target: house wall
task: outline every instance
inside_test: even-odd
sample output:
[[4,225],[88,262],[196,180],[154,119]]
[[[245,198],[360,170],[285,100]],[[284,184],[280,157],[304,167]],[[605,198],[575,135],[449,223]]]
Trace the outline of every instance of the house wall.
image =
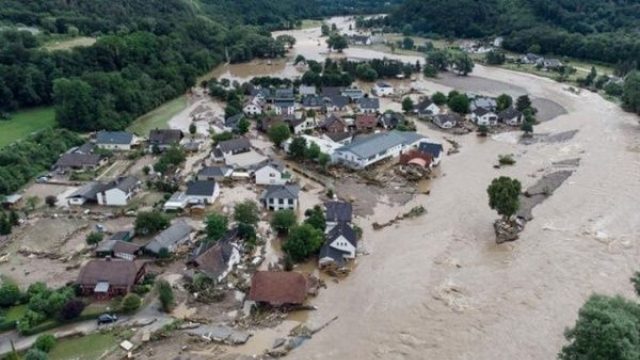
[[68,198],[68,204],[74,206],[80,206],[86,203],[86,199],[82,197],[77,197],[79,198]]
[[98,203],[101,205],[110,206],[126,206],[128,202],[131,197],[131,194],[128,194],[121,190],[116,188],[110,189],[103,192],[97,194]]
[[259,107],[255,105],[246,105],[243,110],[245,114],[250,115],[258,115],[262,113],[262,109]]
[[344,236],[340,236],[331,243],[330,246],[341,251],[347,252],[349,254],[345,254],[345,257],[351,258],[355,258],[355,253],[356,249],[355,248]]
[[269,210],[275,211],[280,210],[287,210],[285,209],[293,210],[297,208],[298,204],[298,199],[281,199],[269,198],[264,200],[264,206]]
[[103,149],[111,150],[116,151],[124,151],[131,150],[131,144],[96,144],[97,147]]
[[374,86],[373,90],[377,96],[389,96],[394,94],[394,90],[393,87],[382,87]]
[[282,175],[279,171],[274,168],[270,166],[265,166],[255,172],[255,178],[256,184],[261,185],[283,185],[287,183],[287,179],[283,179]]
[[417,148],[419,141],[406,146],[401,144],[382,151],[369,158],[364,159],[348,151],[337,151],[334,158],[336,162],[342,163],[347,166],[356,169],[361,169],[385,159],[399,156],[404,151],[410,148]]

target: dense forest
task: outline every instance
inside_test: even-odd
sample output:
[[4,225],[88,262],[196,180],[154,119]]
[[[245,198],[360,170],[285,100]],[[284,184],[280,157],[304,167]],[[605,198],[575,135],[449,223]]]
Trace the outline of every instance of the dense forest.
[[[342,0],[325,1],[313,0],[202,0],[198,1],[172,0],[47,0],[6,0],[0,10],[0,24],[29,26],[40,31],[35,34],[29,31],[7,30],[0,32],[0,112],[11,112],[21,108],[55,104],[58,124],[73,130],[82,131],[125,128],[134,119],[164,102],[181,94],[194,85],[197,77],[223,61],[242,62],[258,57],[267,58],[283,56],[285,47],[270,35],[270,30],[297,26],[302,18],[337,14],[347,7],[355,12],[367,10],[366,3],[384,9],[386,1]],[[67,50],[48,51],[41,46],[50,36],[69,37],[78,35],[98,37],[95,45]]]
[[408,0],[398,7],[384,23],[388,26],[393,27],[406,33],[452,37],[486,37],[500,35],[505,36],[504,46],[508,49],[520,52],[534,51],[541,53],[582,58],[615,64],[621,62],[632,62],[640,59],[640,38],[637,32],[640,28],[640,2],[633,0],[617,0],[613,1],[591,0],[453,0],[446,1],[429,0]]

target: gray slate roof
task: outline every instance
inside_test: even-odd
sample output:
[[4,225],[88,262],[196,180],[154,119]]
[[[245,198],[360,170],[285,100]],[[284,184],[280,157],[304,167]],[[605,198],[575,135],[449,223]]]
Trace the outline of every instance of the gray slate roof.
[[261,195],[261,199],[268,199],[272,198],[277,199],[298,199],[300,188],[298,185],[269,185]]
[[133,139],[133,134],[127,132],[121,131],[116,132],[106,131],[100,131],[97,133],[96,140],[97,144],[123,145],[128,145],[132,143]]
[[158,254],[162,248],[168,248],[173,245],[177,244],[180,241],[185,238],[190,234],[192,230],[191,226],[190,226],[183,221],[178,221],[163,231],[159,234],[148,244],[145,247],[146,250],[156,254]]
[[409,132],[391,131],[391,132],[375,134],[355,141],[336,150],[343,152],[348,151],[362,158],[368,158],[385,150],[401,144],[407,145],[424,138],[423,136],[413,132]]
[[355,232],[349,224],[345,223],[339,223],[329,231],[326,236],[328,243],[332,242],[339,237],[342,236],[348,241],[355,247],[357,247],[357,237]]
[[499,118],[504,120],[505,119],[512,119],[518,117],[522,115],[522,112],[512,107],[511,107],[504,110],[498,114]]
[[136,177],[132,176],[127,176],[125,177],[121,177],[113,181],[106,184],[104,190],[107,190],[115,188],[122,190],[124,192],[128,193],[132,191],[137,187],[139,181]]
[[380,105],[379,98],[365,97],[361,98],[357,101],[358,106],[362,109],[375,109],[375,110],[379,109]]
[[89,182],[81,187],[72,194],[67,197],[70,198],[84,198],[90,200],[97,200],[97,193],[103,190],[104,184],[97,182]]
[[418,150],[423,153],[432,155],[433,158],[437,158],[443,150],[443,146],[440,144],[425,142],[421,142],[418,147]]
[[233,152],[241,150],[248,150],[252,147],[250,142],[247,138],[242,137],[234,139],[223,141],[218,144],[218,148],[223,152]]
[[330,201],[325,203],[326,212],[325,213],[326,220],[332,222],[352,222],[353,208],[351,203],[338,201]]
[[182,131],[174,129],[155,129],[150,131],[149,138],[149,142],[154,145],[169,145],[179,143],[183,136]]
[[185,193],[190,196],[210,196],[214,193],[216,185],[215,181],[210,180],[208,181],[193,181],[187,184],[187,189]]
[[69,153],[62,155],[56,163],[56,167],[63,167],[61,168],[72,167],[97,166],[100,162],[102,156],[95,154]]
[[229,171],[231,168],[224,166],[209,166],[203,168],[198,172],[198,176],[209,177],[219,177],[226,176]]

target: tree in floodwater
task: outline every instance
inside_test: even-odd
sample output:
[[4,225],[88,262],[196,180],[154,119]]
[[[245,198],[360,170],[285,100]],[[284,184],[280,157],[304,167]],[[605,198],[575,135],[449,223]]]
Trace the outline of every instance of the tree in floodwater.
[[499,215],[503,216],[504,221],[508,221],[519,209],[520,204],[519,199],[522,187],[520,181],[509,177],[501,176],[501,177],[493,179],[487,190],[489,197],[489,206],[493,209],[497,211]]

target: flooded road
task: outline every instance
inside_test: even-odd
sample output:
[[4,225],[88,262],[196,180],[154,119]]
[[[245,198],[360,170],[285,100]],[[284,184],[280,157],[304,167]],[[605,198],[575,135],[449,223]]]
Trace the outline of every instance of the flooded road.
[[[562,142],[519,145],[517,132],[481,142],[472,134],[453,138],[462,145],[458,154],[444,157],[441,166],[441,176],[430,183],[431,195],[418,195],[401,208],[378,204],[373,215],[355,220],[364,230],[364,239],[369,255],[357,258],[357,269],[346,279],[325,289],[313,302],[319,309],[309,314],[309,323],[320,324],[338,315],[338,320],[289,355],[294,359],[553,359],[564,343],[563,330],[574,323],[579,308],[592,292],[633,296],[628,278],[639,268],[640,194],[640,130],[636,116],[622,112],[617,106],[588,91],[578,95],[565,90],[566,85],[527,74],[476,65],[472,78],[443,77],[435,82],[421,79],[410,85],[430,93],[458,88],[482,90],[491,94],[525,92],[556,110],[544,109],[547,120],[534,128],[536,132],[549,134],[578,130],[574,137]],[[553,168],[553,162],[580,158],[580,165],[570,178],[545,202],[533,209],[533,218],[517,242],[496,246],[492,226],[497,214],[489,208],[486,189],[492,178],[503,175],[517,177],[526,189]],[[320,60],[327,55],[323,40],[318,40],[319,28],[289,32],[298,40],[292,54]],[[369,225],[374,221],[382,223],[416,205],[426,206],[427,215],[374,232]],[[384,54],[367,49],[347,49],[342,56],[371,58],[385,56],[415,62],[417,57]],[[229,65],[224,72],[240,79],[254,75],[252,65]],[[500,169],[492,168],[499,154],[513,154],[517,165]],[[419,123],[419,133],[443,141],[444,134]],[[298,72],[289,61],[274,76]],[[338,27],[346,26],[346,19],[337,19]]]

